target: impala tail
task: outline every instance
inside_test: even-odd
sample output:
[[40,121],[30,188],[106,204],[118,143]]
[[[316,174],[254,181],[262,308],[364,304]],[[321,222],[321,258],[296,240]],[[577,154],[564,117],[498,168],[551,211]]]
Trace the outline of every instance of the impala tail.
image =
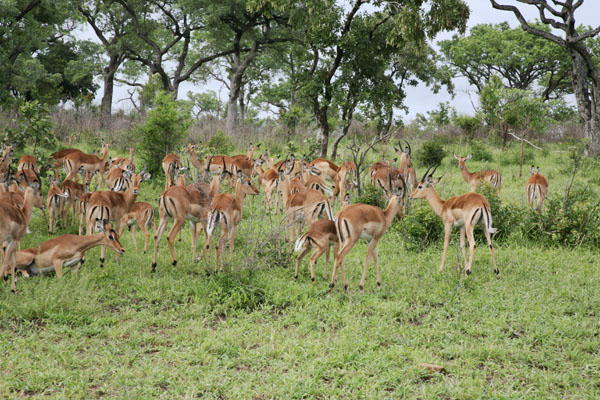
[[305,241],[309,241],[308,242],[310,246],[310,238],[308,237],[308,233],[301,236],[297,239],[295,243],[294,250],[296,252],[300,252],[302,248],[304,245]]
[[224,213],[220,211],[214,210],[213,210],[208,217],[207,234],[211,236],[217,227],[221,218],[225,219],[226,217]]
[[489,208],[485,207],[483,210],[484,223],[486,227],[491,234],[495,233],[498,231],[497,229],[492,227],[492,216]]

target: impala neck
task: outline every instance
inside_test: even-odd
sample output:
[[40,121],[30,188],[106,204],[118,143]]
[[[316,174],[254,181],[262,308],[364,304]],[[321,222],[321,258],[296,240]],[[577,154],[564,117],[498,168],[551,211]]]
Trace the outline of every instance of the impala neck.
[[430,190],[426,191],[425,199],[428,201],[434,213],[441,217],[442,208],[445,202],[445,201],[441,199],[441,198],[435,189],[435,188],[431,187]]
[[127,211],[135,202],[138,195],[133,193],[133,187],[129,187],[123,194],[124,199],[127,207]]
[[400,200],[397,196],[392,196],[386,208],[383,212],[385,217],[386,229],[389,227],[397,214],[402,207],[402,204]]
[[25,217],[25,221],[27,226],[29,225],[31,219],[33,207],[33,201],[34,191],[32,188],[28,188],[25,192],[23,205],[21,209]]
[[237,201],[240,206],[240,212],[243,207],[244,193],[242,188],[242,184],[241,180],[238,180],[238,183],[237,181],[235,189],[236,199]]
[[77,247],[79,252],[85,252],[90,249],[103,243],[105,233],[100,232],[99,233],[82,236],[77,236],[80,243],[76,243],[76,247]]
[[201,163],[200,162],[197,157],[196,151],[194,150],[189,150],[188,153],[191,161],[194,166],[199,166],[197,165]]
[[463,166],[462,170],[461,168],[461,173],[465,181],[470,182],[471,177],[473,174],[469,172],[467,168],[466,163]]
[[104,162],[107,156],[108,152],[108,147],[104,146],[106,147],[103,147],[102,152],[102,158],[101,156],[100,161]]

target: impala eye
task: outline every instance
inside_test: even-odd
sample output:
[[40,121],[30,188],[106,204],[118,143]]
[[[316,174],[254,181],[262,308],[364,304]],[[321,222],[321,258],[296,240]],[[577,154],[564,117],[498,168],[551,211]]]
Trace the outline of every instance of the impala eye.
[[110,240],[114,240],[114,237],[111,233],[108,237]]
[[420,186],[419,184],[418,189],[422,189],[423,188],[421,184]]

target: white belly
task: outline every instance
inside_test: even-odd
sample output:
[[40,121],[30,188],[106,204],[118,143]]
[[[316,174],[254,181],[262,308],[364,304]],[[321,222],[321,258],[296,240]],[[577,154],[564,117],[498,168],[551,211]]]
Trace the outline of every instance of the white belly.
[[464,220],[462,219],[460,219],[458,220],[453,223],[453,227],[460,227],[464,226]]

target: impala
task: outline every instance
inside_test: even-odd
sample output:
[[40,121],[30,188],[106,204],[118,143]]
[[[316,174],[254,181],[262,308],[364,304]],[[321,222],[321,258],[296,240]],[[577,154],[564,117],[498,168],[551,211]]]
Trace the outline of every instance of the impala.
[[110,170],[106,179],[107,187],[109,190],[116,191],[126,191],[131,184],[132,171],[126,168],[116,167],[110,168]]
[[346,186],[347,184],[347,180],[350,179],[351,184],[350,188],[354,186],[354,181],[351,179],[353,173],[356,177],[357,169],[355,163],[351,161],[347,161],[340,165],[338,172],[334,180],[334,191],[332,197],[332,202],[338,194],[343,201],[347,196]]
[[110,160],[109,165],[111,169],[114,168],[118,168],[127,169],[132,172],[135,172],[135,165],[133,162],[134,147],[130,147],[129,150],[129,158],[114,158]]
[[38,166],[35,157],[29,155],[25,155],[20,158],[20,159],[17,166],[17,170],[28,169],[33,170],[37,172],[39,172]]
[[273,195],[273,191],[276,190],[279,178],[279,175],[276,169],[272,168],[268,168],[262,175],[260,179],[264,187],[265,197],[266,204],[269,209],[272,207]]
[[296,241],[294,249],[296,252],[300,252],[296,260],[295,280],[298,280],[299,268],[302,259],[312,248],[313,252],[310,258],[310,268],[311,280],[315,282],[315,265],[321,255],[326,252],[326,260],[324,266],[324,271],[323,276],[326,281],[327,277],[327,267],[329,263],[329,253],[330,245],[334,243],[334,255],[338,253],[339,245],[339,240],[336,229],[335,222],[327,219],[323,219],[315,222],[310,225],[307,233],[299,237]]
[[173,186],[164,191],[159,198],[159,225],[156,231],[154,247],[154,253],[152,267],[152,272],[156,271],[158,251],[160,240],[171,218],[175,221],[167,237],[168,245],[171,253],[173,266],[177,265],[177,261],[173,245],[177,234],[181,229],[186,220],[190,220],[190,227],[192,235],[192,247],[193,259],[196,259],[196,255],[198,232],[198,223],[202,226],[206,226],[210,203],[219,189],[219,178],[215,175],[209,187],[199,183],[195,183],[185,186]]
[[42,182],[41,178],[38,173],[34,170],[30,169],[24,169],[17,172],[14,177],[19,189],[23,191],[28,187],[32,187],[34,190],[34,198],[33,203],[34,207],[39,208],[42,210],[45,219],[47,218],[46,213],[45,203],[43,198],[42,187]]
[[109,148],[109,144],[103,142],[101,157],[99,157],[94,154],[88,154],[80,152],[71,152],[64,157],[64,167],[67,174],[66,179],[78,180],[77,175],[80,171],[89,172],[96,174],[95,181],[95,185],[98,186],[98,173],[101,177],[101,184],[103,184],[104,178],[103,171],[104,173],[106,167],[105,164]]
[[119,237],[121,237],[126,225],[132,232],[133,241],[136,252],[138,251],[136,236],[136,222],[145,237],[143,252],[145,254],[147,250],[149,240],[151,236],[147,226],[151,226],[152,230],[156,233],[156,227],[154,221],[154,217],[155,213],[152,205],[145,202],[135,202],[122,217],[120,223]]
[[310,162],[308,166],[313,166],[318,169],[322,172],[324,177],[329,177],[333,181],[334,181],[339,169],[339,167],[329,160],[323,158],[319,158]]
[[407,190],[412,189],[416,183],[416,174],[411,158],[411,149],[410,145],[407,140],[405,145],[407,145],[404,149],[400,148],[400,149],[395,148],[396,153],[400,155],[399,165],[399,169],[407,185]]
[[2,155],[0,161],[0,173],[2,174],[6,174],[8,170],[9,172],[11,161],[12,163],[12,159],[14,152],[14,146],[12,145],[6,146],[3,142],[2,147]]
[[247,152],[245,155],[237,155],[231,156],[232,161],[233,160],[237,160],[244,159],[251,161],[252,163],[254,160],[253,156],[255,151],[259,149],[261,145],[260,144],[254,145],[251,142],[248,147]]
[[196,150],[197,146],[194,144],[188,144],[186,151],[188,152],[189,158],[189,159],[194,167],[199,171],[203,171],[205,169],[204,160],[199,160],[197,156]]
[[62,211],[63,224],[66,226],[68,218],[68,212],[72,207],[72,223],[75,223],[75,218],[79,215],[80,207],[79,199],[88,192],[93,175],[88,170],[84,177],[84,183],[81,184],[72,180],[66,180],[62,182],[61,187],[68,195],[65,204],[65,206]]
[[374,182],[375,186],[380,187],[384,192],[386,197],[388,198],[401,187],[404,193],[408,191],[406,181],[403,176],[399,168],[388,167],[386,168],[379,168],[372,177]]
[[67,149],[61,150],[53,153],[50,155],[51,161],[53,165],[54,170],[54,174],[55,176],[59,176],[59,170],[64,164],[64,159],[68,154],[73,153],[84,153],[77,149],[69,148]]
[[[128,211],[135,201],[139,192],[140,186],[143,181],[150,179],[151,175],[145,172],[146,168],[139,174],[133,174],[131,186],[126,192],[103,191],[99,191],[92,194],[87,207],[86,220],[86,230],[89,236],[96,225],[96,221],[101,221],[106,220],[111,221],[115,221],[115,228],[119,231],[122,216]],[[105,260],[106,247],[102,246],[100,265],[102,268]]]
[[548,181],[544,176],[540,174],[540,170],[538,166],[537,171],[532,164],[530,171],[531,175],[527,181],[526,186],[527,195],[529,207],[533,209],[537,197],[537,211],[540,212],[545,198],[548,190]]
[[32,213],[34,189],[29,186],[25,191],[23,207],[18,208],[6,202],[0,202],[0,243],[8,242],[5,252],[2,267],[0,270],[0,276],[6,277],[10,272],[12,277],[11,282],[11,288],[12,292],[16,292],[16,284],[15,273],[16,263],[15,254],[18,245],[27,231],[31,218]]
[[170,153],[165,156],[162,161],[162,168],[164,172],[166,177],[165,186],[165,190],[174,185],[174,177],[182,166],[180,156],[174,153]]
[[466,157],[460,157],[454,154],[454,158],[458,161],[458,167],[461,171],[463,178],[469,183],[471,187],[471,191],[474,192],[478,183],[483,182],[489,182],[492,187],[496,188],[497,194],[500,195],[501,183],[501,175],[495,170],[488,170],[470,173],[467,169],[465,162],[472,158],[472,154],[470,154]]
[[51,184],[47,195],[46,206],[48,210],[48,229],[51,234],[56,233],[56,223],[59,218],[60,220],[60,214],[64,206],[65,200],[68,196],[68,192],[58,186],[58,180],[51,180]]
[[[465,274],[470,275],[475,247],[475,240],[473,234],[474,225],[481,223],[490,251],[495,274],[499,274],[495,259],[491,238],[491,233],[495,233],[496,229],[492,227],[492,217],[489,203],[483,195],[471,192],[445,200],[441,199],[434,187],[441,178],[433,179],[433,174],[436,168],[430,173],[431,166],[425,173],[416,187],[410,195],[410,199],[426,199],[435,213],[441,218],[444,224],[444,244],[441,263],[438,272],[443,270],[452,227],[460,225],[460,245],[465,265]],[[469,242],[470,254],[468,264],[466,259],[465,248],[465,232]]]
[[402,218],[402,212],[405,192],[404,187],[398,191],[394,191],[385,210],[375,206],[361,203],[348,205],[339,212],[336,217],[336,226],[341,247],[335,258],[334,268],[330,285],[330,293],[333,289],[338,268],[340,268],[345,291],[347,286],[344,268],[344,258],[360,238],[365,239],[369,245],[359,286],[360,290],[363,290],[370,258],[374,259],[378,288],[382,285],[379,271],[378,258],[376,247],[378,242],[388,229],[395,217]]
[[126,253],[119,241],[119,237],[108,221],[96,221],[96,230],[101,231],[100,233],[82,236],[70,234],[65,234],[41,243],[34,247],[16,252],[16,268],[25,271],[32,275],[38,275],[42,273],[56,272],[56,276],[60,278],[63,276],[63,267],[69,267],[74,266],[73,272],[77,272],[79,268],[84,262],[85,253],[92,248],[100,245],[110,247],[116,252],[121,254]]
[[[238,179],[235,186],[235,196],[228,193],[222,193],[217,195],[212,199],[208,216],[208,223],[206,231],[206,241],[204,249],[205,256],[208,255],[211,241],[216,228],[221,224],[221,234],[215,247],[215,265],[214,270],[216,274],[219,263],[220,251],[224,248],[225,238],[229,240],[230,262],[233,264],[235,234],[242,217],[243,202],[245,195],[258,195],[258,190],[254,188],[251,181],[246,179],[242,173],[238,173]],[[220,270],[223,271],[223,264],[221,261]]]
[[377,171],[382,168],[387,168],[392,167],[392,166],[397,160],[397,158],[392,159],[394,160],[388,161],[384,160],[380,162],[376,162],[372,165],[370,166],[369,171],[369,177],[372,184],[374,184],[374,176]]
[[77,205],[79,218],[79,222],[78,235],[82,236],[83,228],[85,221],[85,217],[87,213],[87,207],[91,198],[92,194],[93,193],[87,192],[82,195],[78,198]]

